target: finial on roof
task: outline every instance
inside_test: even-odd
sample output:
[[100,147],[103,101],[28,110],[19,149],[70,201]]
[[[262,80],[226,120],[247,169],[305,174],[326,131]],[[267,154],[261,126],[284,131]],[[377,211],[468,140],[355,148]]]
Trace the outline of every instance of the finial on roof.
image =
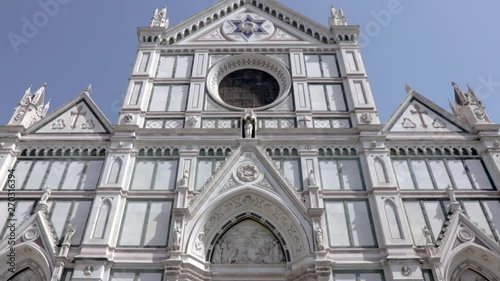
[[406,84],[405,89],[407,94],[409,95],[414,92],[414,89],[408,84]]
[[342,9],[337,10],[334,6],[331,6],[330,11],[331,11],[331,15],[329,19],[330,21],[330,28],[334,28],[336,26],[346,26],[347,24],[347,20]]
[[87,95],[90,95],[92,92],[92,86],[90,83],[84,91]]

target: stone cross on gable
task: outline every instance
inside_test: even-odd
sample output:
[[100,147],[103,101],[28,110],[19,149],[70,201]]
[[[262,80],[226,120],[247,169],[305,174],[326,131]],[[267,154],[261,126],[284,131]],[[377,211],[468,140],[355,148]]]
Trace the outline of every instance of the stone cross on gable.
[[70,116],[75,116],[71,125],[70,126],[71,129],[75,129],[76,128],[76,124],[79,118],[79,116],[86,116],[87,112],[85,111],[83,111],[83,105],[81,105],[77,107],[77,111],[75,112],[70,112]]
[[423,116],[428,114],[429,113],[425,110],[420,110],[420,106],[417,104],[413,104],[413,108],[414,106],[415,110],[410,110],[411,114],[418,114],[421,121],[422,126],[425,128],[427,128],[428,127],[425,121]]

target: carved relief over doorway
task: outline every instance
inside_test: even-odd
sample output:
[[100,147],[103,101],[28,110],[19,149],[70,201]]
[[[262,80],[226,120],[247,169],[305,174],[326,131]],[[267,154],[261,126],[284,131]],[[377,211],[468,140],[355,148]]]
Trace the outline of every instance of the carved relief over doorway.
[[276,264],[285,262],[285,258],[282,246],[276,237],[265,227],[251,219],[247,219],[237,224],[228,230],[218,241],[215,245],[211,260],[215,264]]

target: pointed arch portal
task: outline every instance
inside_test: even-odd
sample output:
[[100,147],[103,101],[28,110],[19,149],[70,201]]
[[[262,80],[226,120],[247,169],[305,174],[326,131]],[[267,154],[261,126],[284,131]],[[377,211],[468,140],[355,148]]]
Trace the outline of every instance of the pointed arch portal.
[[211,244],[207,253],[207,259],[215,264],[274,264],[283,263],[290,260],[290,254],[286,247],[286,243],[282,236],[270,222],[266,220],[262,222],[261,217],[255,214],[252,213],[239,215],[237,220],[230,224],[226,224],[224,229],[215,236]]

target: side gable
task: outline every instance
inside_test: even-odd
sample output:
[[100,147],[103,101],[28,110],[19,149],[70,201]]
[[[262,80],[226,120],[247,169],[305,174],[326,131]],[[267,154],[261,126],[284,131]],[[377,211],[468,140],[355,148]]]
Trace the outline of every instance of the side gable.
[[412,90],[395,112],[389,119],[383,130],[388,133],[432,133],[468,133],[472,132],[472,128],[465,124],[460,120],[417,92]]
[[40,121],[28,130],[27,133],[46,134],[58,134],[62,133],[69,134],[109,134],[113,131],[113,127],[104,115],[90,97],[87,92],[84,92],[71,101],[59,108],[54,112]]

